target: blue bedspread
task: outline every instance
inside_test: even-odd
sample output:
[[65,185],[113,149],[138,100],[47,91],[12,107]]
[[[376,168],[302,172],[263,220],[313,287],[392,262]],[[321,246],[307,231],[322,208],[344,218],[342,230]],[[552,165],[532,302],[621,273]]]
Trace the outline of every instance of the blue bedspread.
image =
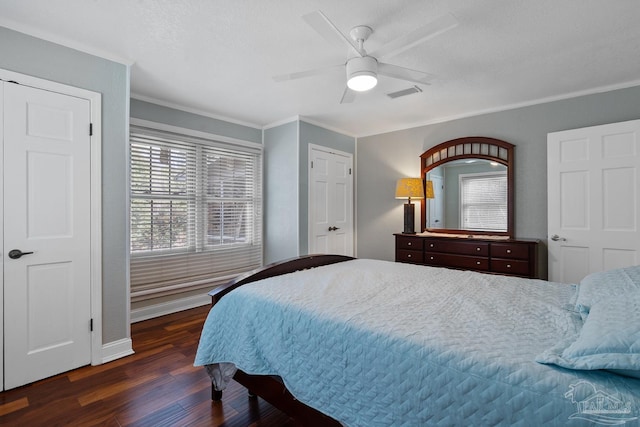
[[575,300],[575,286],[541,281],[379,261],[359,259],[276,277],[243,286],[226,295],[211,311],[206,321],[195,361],[196,365],[230,362],[249,374],[279,375],[296,398],[349,426],[502,425],[594,425],[585,420],[580,404],[597,395],[618,399],[630,408],[625,419],[633,426],[632,418],[640,416],[640,381],[601,371],[574,371],[534,362],[537,356],[580,328],[583,322],[578,314],[567,309]]

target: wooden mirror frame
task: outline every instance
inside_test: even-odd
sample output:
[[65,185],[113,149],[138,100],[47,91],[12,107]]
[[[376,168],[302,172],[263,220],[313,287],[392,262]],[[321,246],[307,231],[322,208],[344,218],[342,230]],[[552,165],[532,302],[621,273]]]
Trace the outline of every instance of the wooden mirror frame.
[[[464,137],[444,142],[428,150],[421,155],[421,178],[426,189],[426,176],[431,169],[451,161],[470,158],[487,160],[499,163],[507,167],[507,232],[502,232],[466,230],[460,229],[434,229],[434,232],[449,234],[492,235],[505,235],[510,238],[514,238],[514,145],[501,140],[485,137]],[[427,199],[422,199],[421,204],[421,231],[427,231],[426,212]]]

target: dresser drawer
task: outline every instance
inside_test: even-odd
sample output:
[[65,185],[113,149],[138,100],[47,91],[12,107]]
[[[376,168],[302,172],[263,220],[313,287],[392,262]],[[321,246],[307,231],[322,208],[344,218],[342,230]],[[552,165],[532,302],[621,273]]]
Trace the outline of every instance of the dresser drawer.
[[424,239],[419,237],[397,236],[396,239],[396,249],[403,249],[421,251],[423,250],[423,245]]
[[459,268],[480,271],[489,271],[489,262],[488,258],[459,255],[456,255],[443,253],[425,252],[424,259],[424,265],[441,266]]
[[529,258],[529,246],[525,244],[501,243],[491,243],[491,258],[498,258],[521,259],[525,260]]
[[530,271],[530,265],[528,260],[518,260],[496,259],[491,259],[491,270],[492,272],[530,277],[532,274]]
[[413,250],[397,249],[396,252],[396,261],[401,262],[421,264],[423,263],[423,253],[421,250],[417,251]]
[[489,243],[485,242],[463,241],[435,240],[436,239],[425,239],[425,251],[439,252],[456,254],[460,254],[476,256],[489,256]]
[[477,238],[445,237],[429,235],[415,235],[398,233],[394,235],[396,239],[396,261],[401,262],[442,267],[448,267],[467,270],[534,278],[538,277],[537,259],[538,255],[538,241],[529,239],[519,240],[511,239],[507,240],[488,238]]

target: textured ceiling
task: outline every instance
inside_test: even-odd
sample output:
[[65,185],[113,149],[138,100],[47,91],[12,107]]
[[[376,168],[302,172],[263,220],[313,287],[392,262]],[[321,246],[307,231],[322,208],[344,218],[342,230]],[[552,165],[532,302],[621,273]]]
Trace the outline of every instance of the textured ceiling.
[[[640,0],[487,0],[483,1],[451,0],[92,0],[0,0],[0,25],[131,65],[132,96],[259,127],[267,126],[299,116],[354,136],[363,136],[559,98],[640,84]],[[321,9],[345,35],[355,25],[368,25],[375,31],[365,45],[370,52],[444,14],[451,13],[460,25],[393,57],[384,58],[386,62],[434,74],[432,85],[419,85],[423,92],[392,100],[384,94],[412,87],[412,83],[381,77],[377,88],[358,96],[352,104],[339,104],[347,80],[342,72],[285,82],[274,82],[273,76],[346,62],[349,50],[329,43],[301,19],[302,15]]]

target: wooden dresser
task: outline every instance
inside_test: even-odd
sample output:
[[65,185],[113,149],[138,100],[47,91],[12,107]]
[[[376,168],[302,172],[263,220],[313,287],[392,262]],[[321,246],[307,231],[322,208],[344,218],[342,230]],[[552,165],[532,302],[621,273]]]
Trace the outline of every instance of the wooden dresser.
[[470,270],[533,278],[538,278],[537,264],[538,246],[538,240],[517,240],[513,239],[503,240],[474,238],[440,237],[404,234],[398,233],[396,237],[396,261],[434,266],[438,266]]

